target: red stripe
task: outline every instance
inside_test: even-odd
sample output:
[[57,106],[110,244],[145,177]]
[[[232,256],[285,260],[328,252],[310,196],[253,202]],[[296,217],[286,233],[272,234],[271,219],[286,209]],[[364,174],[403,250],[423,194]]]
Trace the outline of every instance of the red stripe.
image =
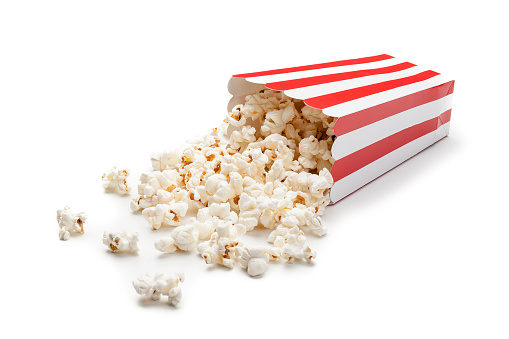
[[334,162],[331,173],[335,182],[340,180],[382,157],[403,146],[410,142],[436,130],[440,126],[450,121],[451,113],[450,109],[437,117],[405,129],[390,136],[376,142],[366,147],[340,159]]
[[442,113],[438,118],[437,129],[441,126],[449,122],[450,122],[452,111],[452,109],[450,109]]
[[280,74],[318,69],[341,66],[360,64],[374,62],[393,58],[392,56],[385,54],[381,54],[383,55],[353,59],[332,62],[310,65],[279,69],[265,71],[259,72],[248,73],[233,75],[233,77],[245,78],[250,77],[256,77],[269,75]]
[[418,106],[437,100],[453,93],[454,89],[454,81],[453,81],[415,93],[372,107],[338,118],[335,127],[335,135],[338,136],[343,135],[352,131],[376,122]]
[[292,89],[305,87],[327,83],[357,78],[367,76],[395,72],[407,69],[417,65],[406,62],[381,68],[361,70],[355,71],[324,75],[284,81],[268,83],[264,86],[268,88],[282,91]]
[[373,84],[333,93],[315,97],[304,100],[305,104],[318,109],[322,109],[343,103],[364,97],[389,90],[429,79],[440,74],[436,72],[428,70],[412,76]]

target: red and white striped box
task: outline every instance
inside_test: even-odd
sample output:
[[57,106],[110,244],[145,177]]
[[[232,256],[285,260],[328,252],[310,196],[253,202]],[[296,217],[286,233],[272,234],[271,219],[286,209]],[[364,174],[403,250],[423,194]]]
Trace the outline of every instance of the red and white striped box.
[[233,96],[228,106],[228,111],[237,104],[243,103],[246,95],[255,93],[263,86],[270,89],[282,91],[290,97],[303,100],[306,105],[323,110],[324,114],[338,118],[335,128],[336,137],[331,152],[335,161],[332,168],[334,183],[331,192],[332,203],[340,200],[378,177],[448,135],[450,122],[454,81],[441,74],[385,54],[375,56],[258,72],[234,75],[228,83],[228,90]]

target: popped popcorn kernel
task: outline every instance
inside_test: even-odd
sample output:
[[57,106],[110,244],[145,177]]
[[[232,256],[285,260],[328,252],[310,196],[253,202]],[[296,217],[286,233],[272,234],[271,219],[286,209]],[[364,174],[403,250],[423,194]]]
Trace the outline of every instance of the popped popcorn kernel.
[[85,212],[76,213],[70,210],[70,209],[67,205],[62,209],[57,210],[57,221],[60,228],[59,235],[60,240],[68,240],[70,237],[70,233],[84,233],[84,224],[87,220],[87,216]]
[[276,260],[280,257],[281,253],[279,249],[266,246],[260,246],[256,247],[237,247],[237,253],[241,267],[245,269],[250,276],[257,276],[263,274],[266,270],[268,266],[269,261]]
[[196,248],[199,234],[194,231],[193,225],[188,225],[186,226],[180,226],[173,230],[170,237],[163,238],[155,242],[155,248],[159,251],[166,253],[172,253],[179,249],[183,251],[190,251]]
[[159,300],[163,296],[168,296],[168,303],[174,306],[178,305],[182,298],[182,292],[180,286],[184,280],[184,276],[183,273],[178,273],[173,275],[157,274],[153,275],[147,274],[138,278],[133,281],[133,286],[138,294],[147,296],[154,300]]
[[138,252],[138,248],[139,234],[137,233],[132,233],[124,231],[116,231],[112,232],[104,232],[103,237],[103,244],[109,248],[113,252],[129,252],[134,253]]
[[113,168],[102,176],[102,183],[104,188],[117,192],[121,194],[128,194],[132,191],[127,182],[127,178],[131,171],[123,169],[117,169],[116,165]]

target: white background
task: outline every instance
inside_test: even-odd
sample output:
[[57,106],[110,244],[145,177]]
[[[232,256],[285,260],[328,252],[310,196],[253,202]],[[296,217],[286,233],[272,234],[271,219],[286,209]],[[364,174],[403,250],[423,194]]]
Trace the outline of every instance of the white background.
[[[407,1],[315,1],[191,2],[149,1],[17,1],[0,1],[0,21],[1,207],[1,333],[4,338],[49,334],[55,338],[197,336],[216,338],[246,337],[437,338],[507,338],[509,334],[509,260],[507,138],[508,115],[507,100],[508,54],[506,47],[508,24],[502,1],[428,1],[417,4]],[[149,155],[173,146],[194,132],[220,124],[229,99],[226,84],[232,74],[387,53],[456,78],[456,83],[450,136],[327,210],[324,220],[330,231],[324,238],[309,237],[309,242],[318,253],[316,264],[272,265],[262,278],[252,279],[240,267],[232,270],[206,266],[196,254],[159,255],[153,248],[153,241],[169,231],[151,232],[141,216],[130,213],[129,198],[103,192],[100,181],[102,173],[114,165],[130,168],[133,187],[142,171],[150,170]],[[148,272],[173,272],[186,271],[182,302],[177,309],[162,303],[145,303],[131,287],[132,278]],[[109,253],[100,241],[103,230],[124,228],[141,232],[140,255],[120,256]],[[85,234],[59,242],[55,211],[66,205],[89,213]],[[268,234],[260,232],[260,242]]]

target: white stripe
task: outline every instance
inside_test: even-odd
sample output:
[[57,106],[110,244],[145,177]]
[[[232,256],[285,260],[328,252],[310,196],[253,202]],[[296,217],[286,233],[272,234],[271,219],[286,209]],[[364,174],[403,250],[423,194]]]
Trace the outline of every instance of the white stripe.
[[381,92],[368,96],[353,100],[333,106],[323,109],[323,113],[335,117],[340,117],[372,107],[424,90],[446,83],[453,80],[444,76],[438,75],[429,79],[404,86]]
[[390,66],[405,62],[400,59],[394,58],[390,59],[367,63],[352,65],[331,67],[309,70],[278,74],[246,78],[249,82],[264,84],[271,82],[276,82],[296,79],[339,73],[346,72],[369,69],[380,68]]
[[396,72],[373,75],[357,78],[327,83],[311,86],[293,89],[284,91],[284,93],[290,97],[298,99],[304,99],[316,97],[322,95],[343,91],[373,84],[412,76],[428,70],[424,68],[415,66],[410,68]]
[[423,122],[430,119],[435,118],[444,112],[452,108],[452,94],[445,97],[413,108],[397,114],[337,137],[332,147],[332,152],[333,158],[337,160],[398,132]]
[[[435,137],[436,131],[433,131],[401,147],[379,159],[369,164],[335,183],[331,190],[331,201],[334,203],[340,200],[390,170],[436,142]],[[449,127],[449,123],[443,125],[445,131],[448,131]]]

